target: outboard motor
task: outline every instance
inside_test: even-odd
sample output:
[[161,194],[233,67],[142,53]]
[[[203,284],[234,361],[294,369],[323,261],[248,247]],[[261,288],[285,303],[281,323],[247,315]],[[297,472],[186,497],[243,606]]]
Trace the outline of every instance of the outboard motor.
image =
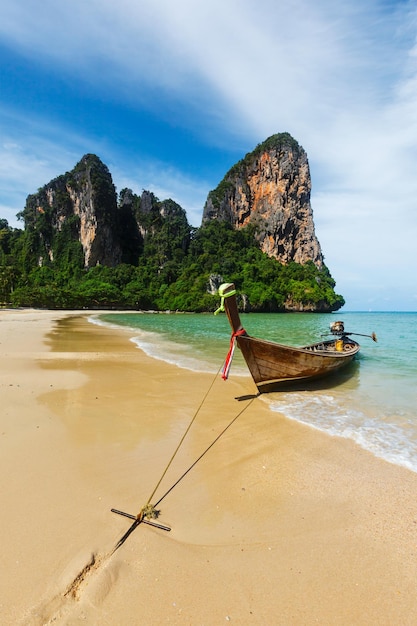
[[343,321],[337,321],[330,324],[330,330],[332,334],[337,335],[343,335],[344,333],[344,325]]

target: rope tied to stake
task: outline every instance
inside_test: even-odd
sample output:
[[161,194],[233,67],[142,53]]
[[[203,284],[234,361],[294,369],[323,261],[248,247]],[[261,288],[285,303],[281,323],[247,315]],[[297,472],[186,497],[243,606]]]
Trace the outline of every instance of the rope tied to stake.
[[[170,527],[159,524],[154,521],[159,517],[160,511],[156,509],[159,504],[194,467],[232,425],[237,419],[248,407],[252,403],[256,396],[252,397],[250,403],[245,406],[231,421],[190,467],[181,476],[154,505],[151,502],[169,469],[197,417],[214,384],[221,369],[223,381],[228,378],[236,343],[236,338],[242,335],[247,335],[246,331],[241,327],[232,334],[230,342],[230,347],[225,361],[223,367],[218,370],[186,429],[163,472],[146,503],[136,516],[117,509],[112,508],[111,511],[128,518],[133,521],[130,527],[118,542],[113,551],[117,550],[126,540],[139,524],[144,523],[166,531],[171,531]],[[235,286],[231,283],[227,283],[220,286],[219,291],[221,298],[221,302],[220,307],[216,310],[215,315],[225,310],[224,304],[225,298],[236,295],[236,290],[232,289],[227,293],[227,289]]]
[[222,379],[225,380],[228,378],[231,366],[236,345],[236,338],[239,336],[248,334],[244,331],[246,330],[242,328],[234,332],[231,337],[229,351],[226,357],[222,370]]

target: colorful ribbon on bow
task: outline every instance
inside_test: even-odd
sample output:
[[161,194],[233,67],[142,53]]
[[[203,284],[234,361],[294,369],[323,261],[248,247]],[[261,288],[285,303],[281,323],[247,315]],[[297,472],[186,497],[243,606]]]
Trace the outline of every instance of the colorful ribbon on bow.
[[231,337],[230,346],[229,351],[226,357],[222,370],[222,379],[227,380],[230,370],[236,344],[236,337],[247,334],[245,330],[242,328],[233,333]]

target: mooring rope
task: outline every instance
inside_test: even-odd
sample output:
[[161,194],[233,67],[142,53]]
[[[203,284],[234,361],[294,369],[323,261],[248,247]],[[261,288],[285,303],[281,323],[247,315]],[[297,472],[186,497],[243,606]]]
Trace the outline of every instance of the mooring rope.
[[162,474],[160,478],[148,499],[145,505],[141,510],[138,517],[150,506],[151,501],[160,485],[168,470],[174,460],[182,445],[192,426],[200,411],[212,388],[222,368],[222,365],[216,373],[212,381],[202,399],[199,405],[192,418],[179,442]]
[[148,524],[166,531],[171,530],[170,527],[161,525],[157,523],[152,518],[151,522],[145,518],[149,515],[153,518],[157,518],[159,512],[155,511],[155,507],[160,504],[185,477],[207,453],[234,423],[251,405],[258,395],[252,396],[249,401],[217,436],[210,444],[179,478],[175,482],[155,504],[151,506],[150,502],[167,470],[191,426],[203,403],[213,385],[213,381],[191,422],[175,451],[173,456],[153,492],[147,504],[141,510],[137,516],[126,513],[117,509],[111,509],[113,512],[133,520],[133,522],[129,528],[116,544],[112,552],[112,554],[121,547],[134,530],[142,523]]
[[[161,476],[145,505],[138,514],[138,518],[142,518],[150,513],[154,512],[154,505],[151,505],[151,501],[160,485],[168,470],[175,458],[184,441],[213,386],[216,379],[222,370],[222,377],[225,381],[228,376],[235,347],[236,341],[236,337],[242,334],[246,334],[246,330],[242,329],[232,333],[229,352],[223,365],[219,368],[199,405],[182,437],[179,442]],[[236,294],[236,290],[225,292],[232,284],[224,284],[218,289],[221,296],[221,305],[215,312],[215,316],[221,311],[225,311],[224,302],[225,298],[229,297]],[[242,410],[235,419],[243,412]],[[201,455],[204,456],[205,452]]]
[[196,465],[224,434],[233,424],[249,407],[252,403],[258,396],[254,394],[250,400],[243,408],[229,423],[217,436],[213,441],[200,455],[192,464],[177,480],[160,499],[156,502],[154,506],[159,505],[162,501],[183,479]]

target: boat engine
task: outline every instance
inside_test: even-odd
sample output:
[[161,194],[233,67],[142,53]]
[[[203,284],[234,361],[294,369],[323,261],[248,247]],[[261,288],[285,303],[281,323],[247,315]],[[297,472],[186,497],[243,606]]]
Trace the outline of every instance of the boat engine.
[[332,334],[337,335],[343,335],[344,333],[344,325],[343,321],[337,321],[330,324],[330,330]]

